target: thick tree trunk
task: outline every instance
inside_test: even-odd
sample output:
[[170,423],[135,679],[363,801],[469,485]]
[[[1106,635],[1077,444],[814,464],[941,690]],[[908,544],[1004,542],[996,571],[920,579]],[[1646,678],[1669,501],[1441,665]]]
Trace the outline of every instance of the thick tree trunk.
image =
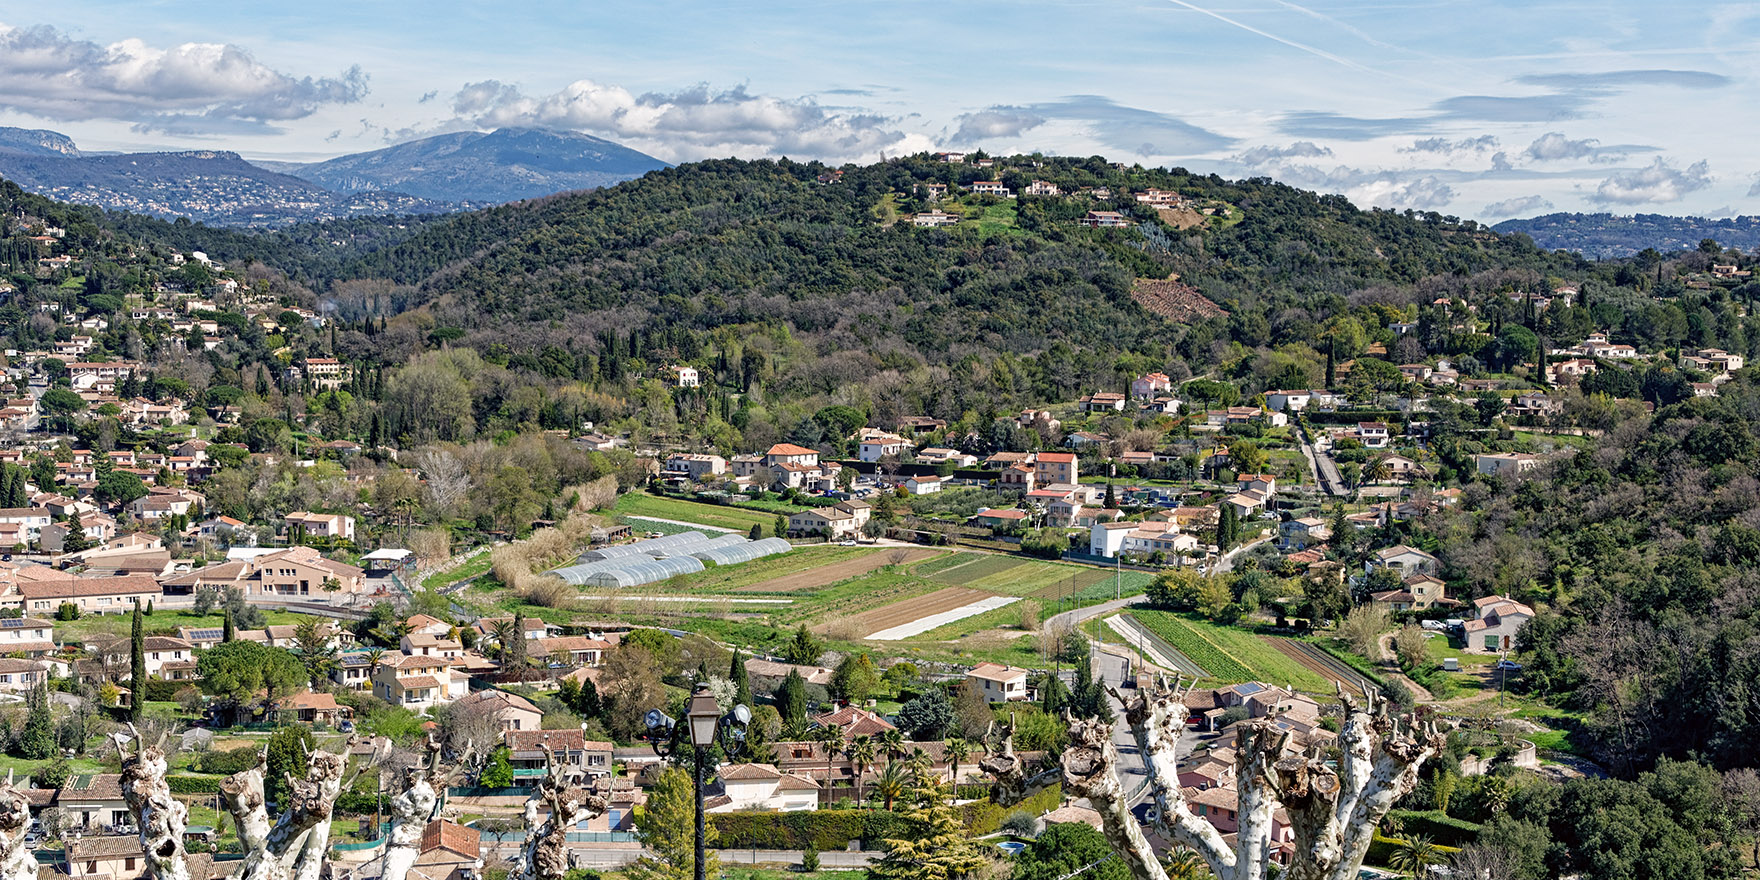
[[420,769],[411,772],[413,778],[405,791],[392,800],[390,807],[392,819],[383,861],[382,880],[404,880],[419,854],[422,832],[433,815],[437,799],[435,791]]
[[262,765],[233,774],[221,783],[221,793],[237,827],[244,859],[233,880],[317,880],[328,857],[328,824],[333,813],[333,804],[342,787],[346,756],[318,750],[311,754],[304,777],[288,777],[289,794],[279,819],[271,826],[267,815]]
[[168,766],[163,750],[163,736],[157,744],[149,745],[131,723],[136,748],[132,755],[127,754],[121,741],[116,744],[121,760],[121,787],[124,799],[137,822],[140,842],[144,849],[146,874],[149,880],[189,880],[183,840],[187,819],[187,807],[172,797],[166,778]]
[[[1270,875],[1274,852],[1274,817],[1280,805],[1287,811],[1295,849],[1285,880],[1354,880],[1377,825],[1398,798],[1413,789],[1420,766],[1443,746],[1446,736],[1435,725],[1391,716],[1371,698],[1362,704],[1339,692],[1346,713],[1338,744],[1342,753],[1336,770],[1323,761],[1318,747],[1303,755],[1287,755],[1289,734],[1279,728],[1273,715],[1241,726],[1236,742],[1237,840],[1232,849],[1213,825],[1190,810],[1178,782],[1177,741],[1187,715],[1184,700],[1189,687],[1160,681],[1127,698],[1115,691],[1143,757],[1157,814],[1157,831],[1204,858],[1217,880],[1263,880]],[[1031,792],[1061,781],[1070,794],[1087,798],[1102,817],[1102,830],[1138,880],[1165,880],[1165,875],[1130,809],[1110,726],[1091,720],[1073,720],[1069,732],[1071,744],[1057,770],[1030,775],[1012,747],[1012,725],[986,741],[988,754],[979,767],[994,777],[999,802],[1013,803]]]
[[[524,813],[527,829],[523,871],[524,880],[560,880],[571,868],[566,834],[581,822],[603,814],[609,804],[609,790],[602,792],[590,786],[583,772],[577,767],[552,762],[525,805]],[[540,807],[548,811],[548,817],[539,825]]]
[[35,880],[38,876],[38,864],[31,847],[24,839],[31,826],[31,817],[28,799],[22,792],[14,788],[10,771],[4,784],[0,786],[0,880]]

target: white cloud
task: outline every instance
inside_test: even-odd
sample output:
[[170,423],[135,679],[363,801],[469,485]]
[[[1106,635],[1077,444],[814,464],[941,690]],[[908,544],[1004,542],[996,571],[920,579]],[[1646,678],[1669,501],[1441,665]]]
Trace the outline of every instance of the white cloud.
[[583,130],[624,141],[662,158],[682,160],[731,155],[794,155],[832,160],[875,159],[880,152],[895,153],[928,149],[933,143],[919,135],[909,135],[891,127],[892,120],[878,115],[827,108],[810,99],[787,99],[748,93],[742,86],[717,92],[704,85],[673,93],[634,94],[621,86],[582,79],[544,97],[527,97],[518,87],[492,80],[466,84],[451,100],[458,122],[480,127],[532,126]]
[[1708,162],[1702,160],[1684,169],[1677,169],[1667,165],[1661,157],[1657,157],[1652,165],[1640,169],[1616,173],[1601,182],[1589,200],[1606,205],[1629,205],[1673,202],[1679,200],[1689,193],[1708,187],[1712,182]]
[[1433,153],[1448,154],[1460,152],[1472,152],[1476,153],[1496,149],[1499,145],[1499,140],[1493,135],[1486,135],[1453,141],[1441,137],[1434,137],[1414,141],[1410,147],[1400,148],[1399,152],[1410,153]]
[[999,106],[961,115],[954,118],[959,126],[953,137],[955,144],[972,145],[988,140],[1017,138],[1026,131],[1042,125],[1047,121],[1045,117],[1021,107]]
[[1531,143],[1524,153],[1528,158],[1543,161],[1550,161],[1586,158],[1595,155],[1598,150],[1599,141],[1592,138],[1572,140],[1559,132],[1548,132]]
[[1554,204],[1539,194],[1503,200],[1487,205],[1480,214],[1486,217],[1511,217],[1536,213],[1552,209]]
[[1432,210],[1441,208],[1453,201],[1455,194],[1453,189],[1434,176],[1425,176],[1390,188],[1375,198],[1371,199],[1371,203],[1399,209]]
[[1279,164],[1285,160],[1299,158],[1305,159],[1328,158],[1334,155],[1332,150],[1309,141],[1297,141],[1286,147],[1278,147],[1265,145],[1249,148],[1232,159],[1250,167],[1260,167]]
[[132,123],[135,130],[198,134],[203,133],[277,131],[276,123],[306,118],[325,105],[357,102],[367,94],[366,76],[357,65],[334,78],[299,78],[269,68],[240,47],[215,43],[186,43],[169,49],[152,47],[135,38],[106,45],[71,38],[51,26],[20,28],[0,24],[0,108],[54,121],[120,120]]

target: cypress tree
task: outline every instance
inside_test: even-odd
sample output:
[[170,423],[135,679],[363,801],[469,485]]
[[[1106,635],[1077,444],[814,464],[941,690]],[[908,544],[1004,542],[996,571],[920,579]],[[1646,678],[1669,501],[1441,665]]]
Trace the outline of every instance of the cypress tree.
[[129,720],[138,720],[140,705],[144,698],[146,686],[146,673],[144,656],[143,619],[141,605],[136,598],[132,614],[131,641],[131,676],[130,687],[133,693],[127,712]]
[[732,654],[728,677],[736,688],[735,702],[739,705],[751,706],[753,702],[749,678],[742,653],[736,648]]
[[234,627],[230,607],[226,607],[223,611],[223,642],[230,642],[234,640]]

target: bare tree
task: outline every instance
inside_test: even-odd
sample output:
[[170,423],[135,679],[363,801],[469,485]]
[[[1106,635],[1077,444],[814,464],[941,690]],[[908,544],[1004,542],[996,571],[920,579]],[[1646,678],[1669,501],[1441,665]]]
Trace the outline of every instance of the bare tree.
[[[1295,855],[1283,876],[1289,880],[1348,880],[1355,877],[1370,844],[1374,828],[1399,797],[1414,788],[1420,766],[1443,746],[1446,737],[1435,725],[1390,715],[1385,703],[1360,703],[1340,691],[1346,717],[1338,738],[1339,758],[1330,764],[1317,746],[1300,753],[1289,750],[1289,732],[1278,728],[1274,716],[1243,725],[1236,740],[1239,832],[1232,850],[1216,828],[1189,808],[1179,786],[1176,747],[1187,714],[1184,700],[1190,685],[1162,680],[1127,698],[1115,691],[1143,757],[1156,810],[1156,831],[1166,838],[1199,854],[1218,880],[1260,880],[1270,875],[1272,817],[1281,804],[1295,836]],[[1130,808],[1130,793],[1122,780],[1111,725],[1095,720],[1071,720],[1068,747],[1056,767],[1030,768],[1013,752],[1012,727],[987,740],[988,755],[979,765],[994,777],[997,802],[1012,803],[1035,791],[1060,781],[1069,795],[1087,798],[1102,817],[1102,830],[1138,880],[1168,880]]]
[[1473,842],[1464,847],[1452,857],[1452,866],[1456,875],[1473,880],[1514,880],[1518,875],[1520,867],[1514,855],[1509,850]]
[[436,513],[444,516],[456,512],[468,497],[471,489],[471,478],[463,460],[451,451],[443,449],[428,449],[416,457],[415,464],[426,478],[429,500]]
[[183,843],[187,819],[187,807],[172,796],[166,777],[168,766],[163,748],[167,732],[161,732],[152,746],[132,723],[129,727],[135,738],[135,751],[131,756],[125,749],[126,739],[119,736],[116,743],[121,766],[121,786],[125,801],[137,821],[140,841],[146,855],[146,876],[152,880],[190,880]]

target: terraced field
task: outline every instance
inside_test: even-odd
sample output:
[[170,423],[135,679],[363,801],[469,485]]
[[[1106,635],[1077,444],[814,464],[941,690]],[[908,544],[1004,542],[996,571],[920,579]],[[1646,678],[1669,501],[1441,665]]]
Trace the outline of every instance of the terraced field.
[[1152,631],[1209,672],[1216,680],[1226,683],[1255,680],[1312,693],[1329,694],[1334,692],[1333,684],[1304,663],[1279,648],[1273,640],[1241,629],[1221,626],[1163,611],[1133,609],[1130,613]]
[[963,553],[919,565],[914,573],[938,582],[1014,596],[1045,598],[1067,597],[1104,581],[1110,582],[1113,573],[1093,567],[999,555]]

